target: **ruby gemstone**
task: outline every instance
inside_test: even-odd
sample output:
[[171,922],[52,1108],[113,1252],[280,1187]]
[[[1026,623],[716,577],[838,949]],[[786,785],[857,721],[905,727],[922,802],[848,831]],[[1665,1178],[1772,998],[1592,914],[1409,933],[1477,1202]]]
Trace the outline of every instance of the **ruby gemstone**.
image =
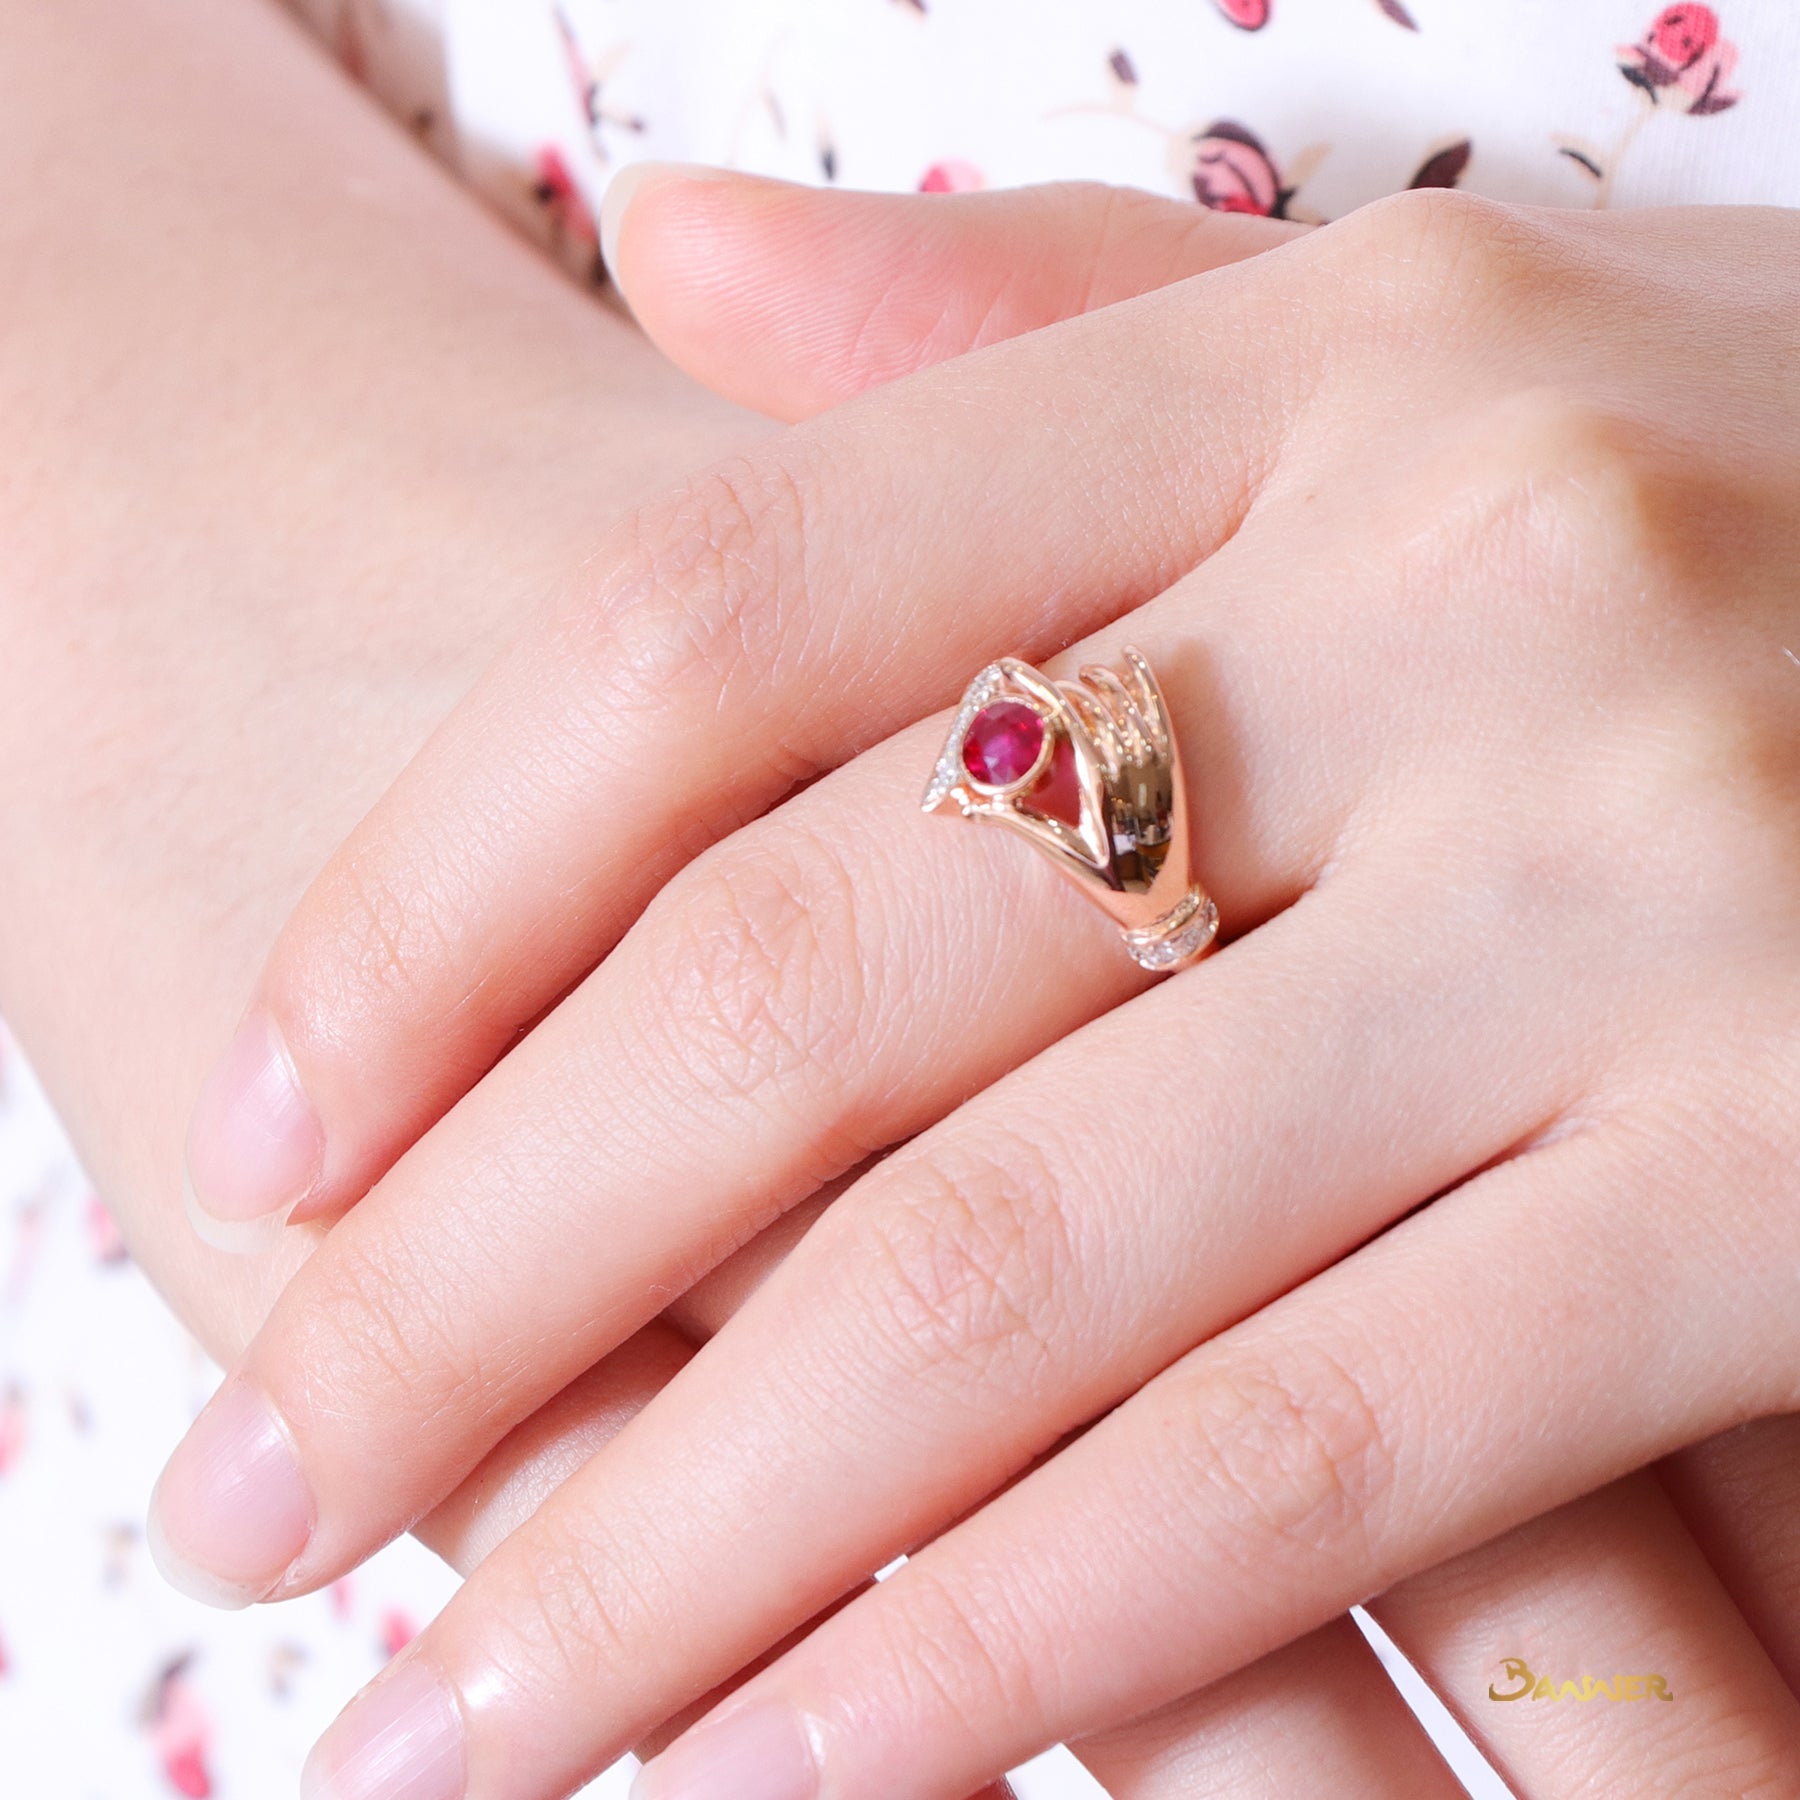
[[973,779],[989,787],[1007,787],[1023,779],[1037,763],[1043,747],[1045,728],[1043,717],[1021,702],[1002,700],[982,708],[970,722],[962,747],[963,767]]

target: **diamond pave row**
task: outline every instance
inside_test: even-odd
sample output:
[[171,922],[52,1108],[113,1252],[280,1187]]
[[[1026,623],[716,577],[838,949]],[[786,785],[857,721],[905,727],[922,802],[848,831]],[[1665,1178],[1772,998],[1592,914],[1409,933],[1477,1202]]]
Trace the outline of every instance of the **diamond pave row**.
[[991,665],[976,676],[965,695],[948,737],[945,749],[932,773],[922,800],[923,811],[930,812],[966,777],[961,760],[963,741],[975,714],[1006,690],[1005,676],[997,665]]
[[1149,927],[1123,934],[1128,951],[1140,966],[1153,973],[1166,972],[1193,958],[1212,941],[1220,926],[1216,904],[1198,888],[1193,888],[1165,917]]

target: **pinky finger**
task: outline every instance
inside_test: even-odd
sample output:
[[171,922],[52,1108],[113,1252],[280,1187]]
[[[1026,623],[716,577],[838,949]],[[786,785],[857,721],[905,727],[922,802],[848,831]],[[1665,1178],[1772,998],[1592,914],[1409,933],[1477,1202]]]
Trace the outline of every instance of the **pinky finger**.
[[1676,1508],[1791,1691],[1800,1694],[1800,1415],[1791,1414],[1751,1422],[1677,1454],[1660,1465],[1659,1475]]
[[1072,1750],[1113,1800],[1269,1800],[1273,1796],[1320,1793],[1327,1775],[1332,1800],[1461,1800],[1465,1790],[1445,1765],[1347,1614],[1234,1675],[1135,1722],[1076,1743]]
[[1800,1749],[1800,1709],[1654,1477],[1640,1472],[1550,1513],[1372,1600],[1368,1607],[1523,1800],[1557,1800],[1564,1795],[1631,1795],[1633,1800],[1705,1794],[1789,1796]]

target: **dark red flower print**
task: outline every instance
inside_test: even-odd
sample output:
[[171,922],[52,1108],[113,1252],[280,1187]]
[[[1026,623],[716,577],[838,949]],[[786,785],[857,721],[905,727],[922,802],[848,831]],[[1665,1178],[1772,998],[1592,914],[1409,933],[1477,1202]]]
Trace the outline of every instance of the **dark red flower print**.
[[1737,47],[1722,37],[1719,17],[1709,6],[1684,4],[1664,8],[1638,43],[1617,47],[1620,73],[1656,104],[1700,116],[1721,112],[1736,104],[1741,96],[1726,87],[1738,58]]
[[1192,182],[1197,201],[1211,210],[1282,218],[1292,191],[1283,188],[1273,159],[1253,133],[1232,121],[1216,121],[1194,140]]
[[1217,9],[1231,24],[1242,30],[1249,31],[1261,30],[1270,20],[1273,0],[1213,0]]
[[986,183],[982,171],[972,163],[959,159],[947,159],[931,165],[917,185],[920,193],[956,193],[977,191],[985,187]]
[[1401,0],[1376,0],[1384,14],[1395,23],[1408,30],[1418,32],[1420,28],[1417,22],[1405,5],[1401,4]]
[[600,254],[598,227],[591,207],[560,149],[553,144],[541,147],[536,156],[532,196],[544,213],[550,245],[557,254],[577,262],[598,283],[606,278]]
[[1123,47],[1114,48],[1109,58],[1109,68],[1114,78],[1123,86],[1136,87],[1139,82],[1139,75],[1131,58]]
[[1410,189],[1441,188],[1455,188],[1466,171],[1472,156],[1472,142],[1465,139],[1435,152],[1422,163],[1408,184]]

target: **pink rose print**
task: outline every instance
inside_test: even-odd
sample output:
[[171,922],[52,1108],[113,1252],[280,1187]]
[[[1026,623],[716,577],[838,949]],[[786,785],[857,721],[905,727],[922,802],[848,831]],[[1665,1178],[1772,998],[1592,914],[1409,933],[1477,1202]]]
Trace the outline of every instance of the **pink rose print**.
[[28,1401],[23,1386],[12,1380],[0,1394],[0,1477],[4,1477],[17,1463],[23,1452],[27,1439]]
[[144,1708],[143,1720],[169,1789],[186,1800],[210,1800],[214,1787],[208,1763],[212,1731],[210,1718],[186,1677],[193,1661],[191,1653],[177,1658],[159,1674]]
[[1232,24],[1241,30],[1254,31],[1262,29],[1268,22],[1271,15],[1271,0],[1213,0],[1217,10]]
[[[1273,0],[1214,0],[1215,9],[1231,24],[1244,31],[1258,31],[1268,24],[1272,14]],[[1406,6],[1399,0],[1375,0],[1385,15],[1405,29],[1417,31],[1419,27]]]
[[386,1658],[390,1660],[407,1647],[418,1635],[418,1626],[409,1614],[401,1608],[393,1607],[384,1611],[381,1620],[381,1647]]
[[1617,174],[1633,142],[1653,116],[1712,116],[1735,106],[1743,96],[1727,85],[1737,65],[1738,48],[1723,37],[1719,15],[1707,5],[1681,4],[1668,6],[1656,16],[1641,41],[1616,48],[1618,70],[1643,101],[1610,147],[1571,137],[1557,142],[1558,152],[1594,179],[1594,206],[1609,205]]
[[1676,110],[1702,116],[1727,110],[1742,97],[1724,86],[1736,65],[1737,48],[1721,37],[1720,20],[1709,6],[1681,4],[1664,8],[1640,43],[1618,47],[1619,67],[1626,80],[1648,95],[1653,104],[1673,103]]
[[1283,188],[1275,164],[1259,140],[1244,127],[1231,121],[1216,121],[1195,138],[1192,175],[1193,190],[1200,203],[1211,210],[1283,218],[1294,190]]
[[981,170],[970,162],[958,159],[948,159],[934,164],[928,169],[917,186],[920,193],[956,193],[978,191],[987,186]]
[[119,1266],[128,1260],[127,1249],[111,1212],[97,1194],[89,1194],[85,1207],[85,1219],[90,1253],[97,1263],[107,1266]]

